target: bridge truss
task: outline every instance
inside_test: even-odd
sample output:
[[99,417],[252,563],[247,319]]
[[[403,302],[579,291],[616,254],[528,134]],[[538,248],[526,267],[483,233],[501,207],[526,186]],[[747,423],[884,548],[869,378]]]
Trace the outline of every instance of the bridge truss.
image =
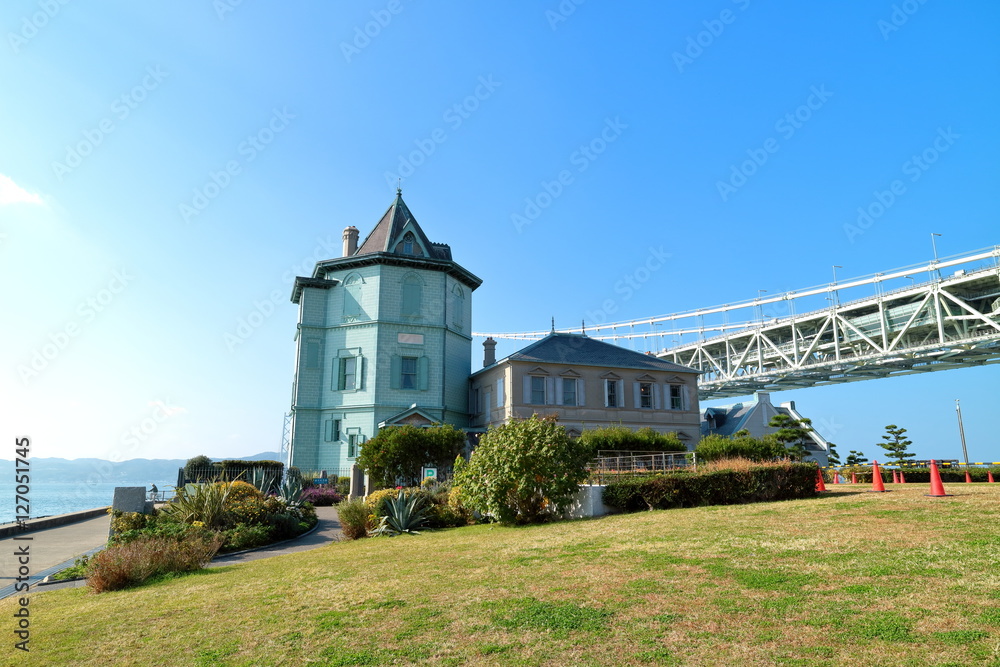
[[[638,320],[561,330],[570,333],[584,333],[600,339],[646,344],[652,354],[700,370],[699,395],[701,399],[748,395],[757,390],[779,390],[833,384],[939,370],[1000,363],[1000,246],[988,249],[905,268],[793,292],[786,292],[739,303]],[[549,332],[474,334],[480,336],[524,340],[539,339]],[[866,295],[841,303],[842,293],[861,293]],[[669,337],[670,347],[656,344]],[[806,303],[806,312],[795,314]]]

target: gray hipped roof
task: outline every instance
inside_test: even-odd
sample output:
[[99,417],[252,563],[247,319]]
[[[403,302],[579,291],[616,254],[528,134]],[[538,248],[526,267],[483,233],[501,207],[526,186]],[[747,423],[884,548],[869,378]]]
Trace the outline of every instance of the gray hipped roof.
[[579,334],[551,333],[544,338],[531,344],[503,360],[539,363],[554,363],[570,365],[580,365],[691,373],[697,373],[694,369],[661,359],[655,356],[637,352]]

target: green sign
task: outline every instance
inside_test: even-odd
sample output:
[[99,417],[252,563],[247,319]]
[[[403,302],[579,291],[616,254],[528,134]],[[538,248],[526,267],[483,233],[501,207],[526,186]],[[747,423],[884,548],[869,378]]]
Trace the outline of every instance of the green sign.
[[437,468],[426,467],[423,469],[424,473],[424,478],[428,478],[437,479]]

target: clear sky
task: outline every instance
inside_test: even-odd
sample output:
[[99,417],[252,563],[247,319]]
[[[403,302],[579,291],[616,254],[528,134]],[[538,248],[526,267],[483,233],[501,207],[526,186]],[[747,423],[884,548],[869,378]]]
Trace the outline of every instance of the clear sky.
[[[818,3],[717,0],[710,2],[498,2],[182,0],[156,3],[6,0],[0,8],[0,346],[0,429],[12,459],[13,435],[31,435],[36,456],[123,458],[245,455],[278,448],[291,393],[296,309],[289,301],[293,276],[309,274],[315,260],[339,255],[342,229],[354,224],[366,235],[391,202],[398,177],[408,205],[432,241],[450,243],[455,259],[486,282],[475,294],[473,317],[477,331],[516,331],[575,325],[615,298],[615,320],[663,314],[824,283],[836,264],[843,279],[930,260],[932,231],[943,256],[998,244],[997,185],[1000,5],[986,0]],[[878,456],[874,445],[888,422],[907,427],[919,455],[960,458],[953,399],[962,398],[971,459],[1000,460],[993,420],[1000,366],[778,393],[775,401],[793,400],[839,447]],[[896,179],[906,187],[866,228],[856,228],[859,207],[867,207]],[[614,286],[652,256],[665,257],[650,278],[625,298]],[[935,161],[915,169],[911,161],[938,142]],[[760,163],[742,180],[731,172],[750,158]]]

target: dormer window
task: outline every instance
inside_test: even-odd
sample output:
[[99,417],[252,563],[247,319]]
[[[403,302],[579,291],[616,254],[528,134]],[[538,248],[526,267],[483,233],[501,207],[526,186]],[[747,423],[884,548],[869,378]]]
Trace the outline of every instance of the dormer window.
[[404,236],[403,243],[403,254],[410,255],[414,255],[414,237],[412,233],[408,233]]

